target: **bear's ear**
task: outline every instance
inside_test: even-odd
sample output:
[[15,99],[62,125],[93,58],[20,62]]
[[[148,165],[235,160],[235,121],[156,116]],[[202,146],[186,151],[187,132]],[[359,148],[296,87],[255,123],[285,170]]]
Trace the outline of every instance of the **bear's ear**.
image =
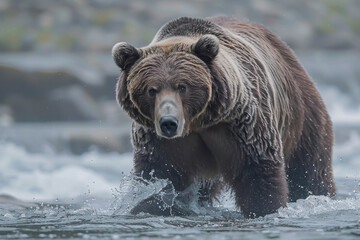
[[116,44],[115,44],[112,49],[112,56],[116,64],[123,70],[125,70],[132,66],[140,57],[140,51],[128,43],[124,42],[120,42]]
[[219,39],[215,36],[210,34],[206,34],[201,37],[194,46],[193,49],[194,54],[204,61],[204,62],[208,63],[210,62],[215,58],[219,51]]

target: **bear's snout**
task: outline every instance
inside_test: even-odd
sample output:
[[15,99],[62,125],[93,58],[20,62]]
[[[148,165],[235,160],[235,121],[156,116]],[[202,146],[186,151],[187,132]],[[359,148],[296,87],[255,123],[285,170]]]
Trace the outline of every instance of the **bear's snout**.
[[176,133],[178,126],[178,121],[176,117],[172,116],[165,116],[161,118],[159,122],[162,133],[167,137],[173,137]]
[[171,91],[161,91],[156,98],[155,109],[155,127],[157,135],[161,137],[170,138],[174,138],[179,137],[183,135],[184,127],[184,116],[182,104],[180,97],[175,93]]

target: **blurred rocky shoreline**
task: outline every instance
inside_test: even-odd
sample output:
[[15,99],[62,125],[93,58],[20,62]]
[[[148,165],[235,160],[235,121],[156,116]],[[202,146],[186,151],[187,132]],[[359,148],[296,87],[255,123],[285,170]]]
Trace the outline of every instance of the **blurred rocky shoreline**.
[[[130,120],[117,104],[115,90],[119,71],[113,62],[110,53],[94,54],[90,56],[68,53],[54,53],[47,55],[32,53],[8,53],[0,55],[0,77],[1,81],[0,96],[0,126],[7,126],[15,123],[38,122],[68,122],[91,121],[102,121],[107,123],[116,124],[126,123]],[[334,88],[349,99],[349,107],[357,107],[360,102],[360,56],[357,52],[346,50],[327,50],[308,51],[295,49],[295,53],[304,67],[320,89]]]

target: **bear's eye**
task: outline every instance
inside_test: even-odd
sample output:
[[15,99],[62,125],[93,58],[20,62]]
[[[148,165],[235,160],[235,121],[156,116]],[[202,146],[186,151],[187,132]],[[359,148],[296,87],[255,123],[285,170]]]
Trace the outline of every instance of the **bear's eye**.
[[178,88],[179,93],[185,93],[186,91],[186,87],[183,85],[179,85]]
[[157,91],[156,89],[152,88],[151,87],[148,91],[148,94],[152,97],[154,97],[156,95]]

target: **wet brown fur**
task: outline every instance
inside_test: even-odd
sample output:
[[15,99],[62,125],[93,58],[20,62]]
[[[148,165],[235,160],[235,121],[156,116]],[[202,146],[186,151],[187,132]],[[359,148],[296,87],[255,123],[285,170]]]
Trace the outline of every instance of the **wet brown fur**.
[[[178,191],[184,190],[197,180],[206,179],[221,179],[234,190],[236,198],[236,202],[246,217],[262,216],[275,211],[289,200],[294,201],[312,194],[333,196],[335,192],[331,163],[333,139],[332,124],[320,95],[312,81],[289,48],[273,34],[261,25],[225,17],[214,17],[205,19],[181,18],[164,25],[159,31],[150,45],[139,50],[141,56],[128,68],[123,70],[118,83],[117,92],[118,101],[134,120],[132,134],[134,149],[134,165],[136,173],[147,179],[152,176],[170,179]],[[173,139],[160,138],[155,134],[153,121],[154,103],[143,92],[150,86],[175,85],[184,80],[192,89],[182,104],[187,125],[186,136]],[[194,45],[203,34],[212,34],[220,40],[220,50],[214,60],[208,62],[200,60],[193,52]],[[205,187],[202,191],[214,197],[218,188],[209,189]]]

